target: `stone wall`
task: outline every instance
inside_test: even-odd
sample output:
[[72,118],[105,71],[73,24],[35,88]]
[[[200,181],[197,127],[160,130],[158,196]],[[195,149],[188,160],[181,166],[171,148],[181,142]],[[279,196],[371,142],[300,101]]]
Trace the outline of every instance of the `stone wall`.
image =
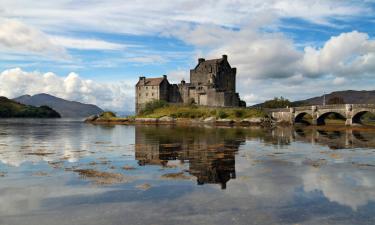
[[301,122],[303,116],[307,114],[311,116],[313,125],[324,125],[324,121],[327,117],[329,115],[333,113],[341,116],[346,119],[346,125],[350,125],[357,124],[361,123],[360,118],[365,112],[375,113],[375,105],[370,105],[348,104],[343,104],[341,105],[331,105],[319,106],[299,107],[287,109],[280,109],[274,110],[270,112],[273,118],[280,122],[286,122],[292,124],[296,123]]

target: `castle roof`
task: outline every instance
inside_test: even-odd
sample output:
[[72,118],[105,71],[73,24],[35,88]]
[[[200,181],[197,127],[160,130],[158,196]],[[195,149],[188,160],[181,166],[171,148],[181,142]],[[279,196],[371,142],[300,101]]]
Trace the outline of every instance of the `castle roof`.
[[206,59],[202,58],[198,59],[198,63],[196,67],[195,68],[195,69],[201,66],[207,67],[212,66],[214,66],[218,64],[222,63],[222,62],[227,60],[227,56],[225,55],[223,55],[222,58],[214,59],[204,60]]
[[161,77],[162,78],[145,78],[144,77],[145,81],[144,83],[139,81],[137,84],[138,87],[138,85],[149,86],[159,86],[165,78]]

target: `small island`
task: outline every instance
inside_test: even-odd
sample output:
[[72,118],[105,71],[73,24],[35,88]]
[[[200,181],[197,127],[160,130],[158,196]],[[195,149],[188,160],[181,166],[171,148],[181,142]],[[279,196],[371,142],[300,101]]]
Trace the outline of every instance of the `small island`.
[[254,108],[224,108],[203,106],[199,106],[194,104],[188,105],[182,105],[171,104],[161,100],[157,100],[146,103],[144,108],[135,116],[130,116],[123,118],[116,117],[116,114],[112,112],[105,112],[99,115],[95,115],[87,118],[85,122],[96,124],[184,124],[188,125],[193,124],[203,124],[222,125],[226,126],[231,125],[239,125],[243,126],[254,125],[263,125],[268,126],[272,125],[273,121],[267,117],[267,114],[263,110]]
[[57,112],[51,108],[47,106],[42,106],[38,107],[26,105],[17,102],[9,99],[5,97],[0,97],[0,118],[61,118],[61,115]]

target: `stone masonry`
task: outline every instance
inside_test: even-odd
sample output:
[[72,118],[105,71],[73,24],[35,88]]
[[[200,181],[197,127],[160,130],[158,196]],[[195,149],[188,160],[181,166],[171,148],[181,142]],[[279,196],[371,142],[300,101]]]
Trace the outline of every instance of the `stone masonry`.
[[136,85],[136,112],[139,113],[148,101],[149,102],[155,100],[163,100],[170,103],[178,103],[183,104],[194,103],[200,105],[216,107],[233,107],[246,106],[240,100],[239,95],[236,91],[236,68],[232,68],[229,63],[226,55],[223,55],[222,58],[216,59],[206,60],[202,58],[198,59],[198,63],[195,68],[190,70],[190,83],[188,83],[183,80],[178,84],[170,84],[166,75],[160,78],[152,78],[140,77],[138,82]]

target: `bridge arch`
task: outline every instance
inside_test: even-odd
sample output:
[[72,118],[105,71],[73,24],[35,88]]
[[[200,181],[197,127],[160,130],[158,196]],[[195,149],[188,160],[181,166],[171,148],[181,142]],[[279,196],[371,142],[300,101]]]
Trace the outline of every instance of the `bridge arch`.
[[341,114],[343,113],[332,111],[328,111],[330,112],[326,112],[322,114],[318,117],[316,122],[318,122],[315,124],[320,125],[325,125],[325,120],[328,116],[333,114],[339,117],[339,118],[346,119],[346,115]]
[[355,112],[357,113],[353,115],[352,119],[352,123],[355,124],[362,124],[361,117],[367,113],[369,113],[375,115],[375,110],[362,110],[364,111]]
[[304,119],[305,116],[308,116],[312,118],[312,115],[310,113],[306,112],[300,112],[298,113],[297,113],[294,119],[294,123],[297,123],[310,124],[310,122],[305,120]]

